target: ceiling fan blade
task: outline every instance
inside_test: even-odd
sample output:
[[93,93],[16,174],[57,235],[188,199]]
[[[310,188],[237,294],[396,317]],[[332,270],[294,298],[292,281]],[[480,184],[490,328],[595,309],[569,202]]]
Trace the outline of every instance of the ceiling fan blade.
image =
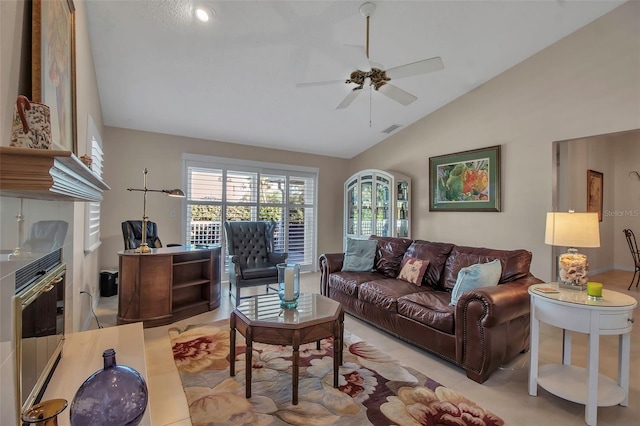
[[437,71],[444,69],[444,65],[440,57],[436,57],[427,59],[411,63],[388,69],[386,71],[387,76],[392,79],[395,79],[413,76],[415,75]]
[[378,91],[391,99],[405,106],[406,106],[417,100],[417,97],[403,90],[398,87],[388,83],[387,83],[378,89]]
[[343,109],[349,106],[363,90],[361,89],[355,89],[357,90],[352,90],[342,101],[336,108],[337,109]]
[[343,80],[338,80],[322,81],[314,82],[300,83],[296,84],[297,89],[298,88],[311,87],[320,86],[324,86],[338,84],[345,84],[345,79],[341,79]]

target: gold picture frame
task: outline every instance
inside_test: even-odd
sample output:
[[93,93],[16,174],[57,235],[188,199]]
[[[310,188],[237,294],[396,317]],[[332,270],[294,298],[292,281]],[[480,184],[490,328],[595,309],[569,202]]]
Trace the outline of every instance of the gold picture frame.
[[600,222],[602,221],[603,213],[603,173],[592,170],[587,170],[587,212],[593,212],[598,213],[598,217]]
[[32,21],[32,101],[49,105],[51,116],[52,144],[55,148],[77,153],[76,108],[75,29],[75,8],[72,0],[33,0]]

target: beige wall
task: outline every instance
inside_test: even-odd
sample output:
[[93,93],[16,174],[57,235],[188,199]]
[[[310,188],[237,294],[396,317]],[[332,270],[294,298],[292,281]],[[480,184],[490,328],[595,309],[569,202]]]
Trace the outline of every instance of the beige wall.
[[634,269],[632,258],[626,241],[622,232],[623,229],[629,228],[634,231],[636,238],[640,238],[640,181],[630,177],[628,172],[633,171],[640,172],[640,131],[618,136],[617,141],[618,148],[615,153],[614,188],[615,203],[609,211],[605,210],[605,216],[613,217],[615,222],[613,248],[615,255],[615,268],[630,270]]
[[[182,183],[182,154],[184,153],[312,167],[319,168],[318,197],[318,253],[341,251],[342,229],[343,184],[348,176],[348,160],[338,158],[298,153],[211,141],[109,127],[105,127],[105,179],[112,188],[105,195],[101,210],[101,235],[103,243],[100,249],[100,265],[104,268],[117,268],[118,262],[117,252],[124,248],[120,224],[125,220],[142,218],[142,194],[125,190],[130,187],[139,188],[143,185],[143,168],[148,168],[148,187],[155,189],[180,187]],[[147,199],[147,216],[158,224],[160,236],[163,243],[180,242],[183,219],[180,199],[151,194]],[[171,211],[176,211],[176,217],[171,218]]]
[[[397,170],[413,177],[413,237],[425,239],[499,248],[527,248],[534,253],[532,270],[535,275],[546,280],[551,279],[552,249],[544,244],[545,212],[552,210],[552,142],[640,128],[640,2],[629,2],[565,38],[353,159],[350,163],[351,172],[370,167]],[[498,144],[502,145],[502,213],[429,212],[428,157]]]
[[640,191],[640,182],[630,180],[629,175],[634,158],[636,167],[640,170],[640,130],[572,140],[558,143],[566,146],[566,153],[561,164],[567,171],[559,173],[564,176],[564,187],[560,189],[558,210],[565,211],[572,209],[578,212],[586,212],[587,194],[586,170],[593,170],[603,173],[603,216],[600,225],[600,235],[601,243],[599,248],[579,250],[588,255],[590,271],[594,273],[601,272],[612,268],[623,269],[631,269],[632,261],[622,230],[630,227],[640,233],[640,203],[634,203],[631,196],[633,183]]

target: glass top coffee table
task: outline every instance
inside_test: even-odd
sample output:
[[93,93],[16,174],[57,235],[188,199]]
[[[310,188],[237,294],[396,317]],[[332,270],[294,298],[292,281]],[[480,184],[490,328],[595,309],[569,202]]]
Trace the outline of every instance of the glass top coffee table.
[[316,342],[319,350],[321,339],[333,337],[334,388],[338,386],[338,371],[342,361],[342,347],[344,312],[341,303],[318,294],[310,294],[304,293],[299,296],[297,309],[281,309],[279,296],[275,294],[256,296],[247,299],[233,310],[230,316],[230,375],[235,377],[235,360],[236,330],[246,338],[246,398],[251,398],[252,351],[254,342],[269,344],[293,346],[292,387],[292,404],[296,405],[298,401],[299,346],[307,343]]

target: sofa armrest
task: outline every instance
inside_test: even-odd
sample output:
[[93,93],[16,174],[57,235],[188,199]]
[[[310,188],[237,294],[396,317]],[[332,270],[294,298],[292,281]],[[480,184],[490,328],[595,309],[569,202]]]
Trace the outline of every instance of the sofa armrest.
[[529,329],[530,297],[528,286],[543,282],[530,274],[521,279],[491,287],[487,287],[468,291],[462,294],[456,306],[455,320],[456,348],[456,357],[467,371],[467,376],[481,383],[506,360],[512,359],[515,353],[528,349]]
[[322,295],[329,296],[329,290],[328,286],[329,276],[331,273],[340,271],[342,269],[344,257],[344,253],[330,253],[328,254],[322,254],[319,258],[319,266],[321,273],[321,286],[320,290]]
[[[479,326],[488,327],[493,327],[497,325],[502,324],[529,313],[530,309],[530,297],[528,293],[528,286],[535,284],[544,282],[530,274],[529,276],[510,282],[490,287],[486,287],[470,290],[461,295],[456,306],[456,317],[464,320],[456,322],[461,326],[469,319],[469,315],[476,315],[473,319]],[[482,310],[470,310],[469,305],[474,302],[478,302],[482,305]]]

